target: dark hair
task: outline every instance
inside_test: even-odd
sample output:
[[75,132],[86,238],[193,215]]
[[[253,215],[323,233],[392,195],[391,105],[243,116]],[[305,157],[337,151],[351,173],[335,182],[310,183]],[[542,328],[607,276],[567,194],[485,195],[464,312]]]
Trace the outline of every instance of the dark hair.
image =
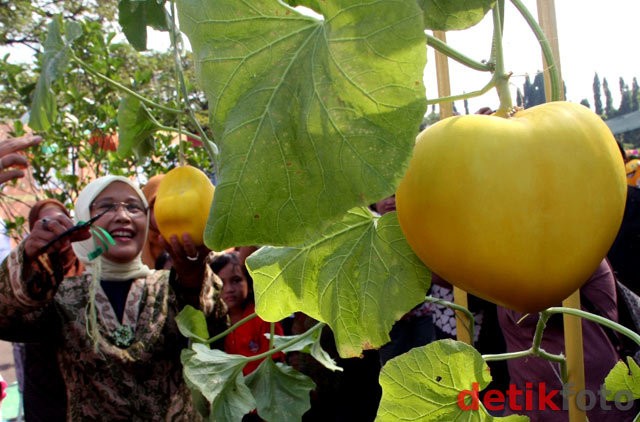
[[247,306],[245,304],[254,302],[253,280],[246,266],[240,260],[236,252],[226,252],[215,257],[210,264],[210,266],[215,274],[219,274],[222,269],[230,263],[234,268],[239,267],[247,282],[248,286],[248,296],[243,306]]

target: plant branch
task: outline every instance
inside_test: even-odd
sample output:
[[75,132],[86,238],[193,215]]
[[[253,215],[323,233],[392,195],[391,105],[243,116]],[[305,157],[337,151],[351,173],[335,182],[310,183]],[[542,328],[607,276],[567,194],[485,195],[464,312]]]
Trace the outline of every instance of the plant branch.
[[467,93],[437,98],[432,100],[427,100],[426,103],[428,105],[437,104],[445,102],[451,102],[480,96],[484,94],[490,90],[495,87],[495,77],[492,77],[490,81],[482,88],[480,90],[474,91]]
[[494,69],[494,64],[491,62],[478,62],[468,57],[454,49],[444,42],[430,34],[426,33],[427,40],[427,44],[450,58],[475,70],[492,72]]
[[435,304],[442,305],[450,308],[458,312],[465,314],[467,321],[469,321],[468,325],[465,326],[469,334],[471,339],[475,339],[475,326],[474,328],[475,319],[472,313],[468,309],[463,306],[438,298],[431,296],[426,296],[425,301]]
[[124,92],[138,99],[143,103],[164,111],[176,114],[183,114],[182,110],[170,108],[154,102],[139,94],[127,87],[117,82],[95,70],[75,55],[72,55],[70,59],[80,65],[85,71]]
[[216,162],[215,157],[219,152],[217,145],[210,140],[201,126],[194,113],[188,103],[189,99],[183,72],[182,63],[179,56],[178,49],[178,35],[176,18],[175,1],[171,1],[171,39],[176,67],[176,74],[185,104],[185,112],[189,118],[196,127],[201,137],[203,145],[209,156],[213,166]]
[[260,360],[267,357],[284,350],[310,336],[317,331],[323,328],[327,324],[319,322],[305,332],[288,341],[284,343],[279,346],[257,355],[249,357],[247,357],[247,361],[253,361]]
[[543,55],[547,64],[550,75],[551,97],[552,101],[557,101],[562,99],[560,90],[561,84],[559,72],[554,59],[550,44],[544,33],[544,32],[536,20],[526,7],[525,7],[520,0],[511,0],[511,2],[521,14],[538,39]]
[[206,344],[210,344],[224,337],[233,331],[238,327],[258,316],[255,312],[242,319],[224,331],[209,339],[204,343]]

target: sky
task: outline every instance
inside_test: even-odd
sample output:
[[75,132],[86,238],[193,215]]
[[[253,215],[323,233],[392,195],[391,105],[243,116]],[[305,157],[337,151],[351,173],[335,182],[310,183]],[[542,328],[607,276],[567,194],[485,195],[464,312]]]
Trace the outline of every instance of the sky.
[[[601,81],[606,77],[616,108],[619,103],[619,79],[621,76],[630,88],[633,77],[640,77],[640,0],[610,0],[606,2],[591,0],[555,0],[555,7],[562,78],[566,84],[566,99],[576,103],[587,97],[593,108],[593,79],[597,72]],[[515,88],[522,86],[528,73],[532,81],[536,72],[543,69],[542,53],[535,36],[515,7],[507,0],[505,10],[503,42],[506,70],[513,72],[511,79],[513,98],[515,103]],[[492,19],[489,13],[481,23],[467,30],[446,32],[447,43],[477,61],[489,59],[491,45]],[[457,94],[479,90],[489,81],[489,75],[484,72],[473,71],[449,59],[451,94]],[[429,49],[427,66],[425,72],[425,82],[428,98],[437,97],[437,83],[433,50]],[[494,90],[482,96],[469,101],[470,113],[483,106],[497,107],[498,99]],[[536,0],[522,0],[526,7],[537,17]],[[461,101],[456,103],[457,111],[462,111],[464,105]]]
[[[606,78],[613,96],[615,108],[619,103],[619,80],[621,76],[630,87],[633,77],[640,77],[640,0],[555,0],[555,5],[562,76],[567,89],[566,96],[568,101],[579,102],[585,98],[594,106],[592,85],[594,76],[597,72],[601,81]],[[542,53],[534,34],[512,4],[506,0],[503,42],[506,70],[512,72],[511,83],[514,103],[516,87],[522,87],[528,73],[533,81],[534,74],[543,68]],[[488,59],[491,47],[492,20],[489,13],[477,26],[461,31],[449,31],[446,35],[448,44],[473,59],[479,61]],[[458,94],[478,90],[486,84],[491,76],[487,73],[471,70],[449,59],[451,94]],[[438,93],[433,49],[429,48],[424,80],[428,99],[436,98]],[[495,108],[499,105],[497,96],[493,90],[483,96],[469,100],[470,113],[484,106]],[[168,34],[151,32],[149,48],[165,49],[168,44]],[[537,16],[536,0],[521,0],[533,15]],[[455,106],[462,112],[464,102],[458,101]],[[25,60],[25,57],[12,53],[16,60]]]

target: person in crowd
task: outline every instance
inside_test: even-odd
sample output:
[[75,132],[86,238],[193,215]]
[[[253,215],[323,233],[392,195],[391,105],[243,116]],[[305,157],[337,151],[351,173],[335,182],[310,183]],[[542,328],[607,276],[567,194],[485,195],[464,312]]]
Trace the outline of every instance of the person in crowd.
[[[210,264],[213,272],[219,276],[223,284],[222,291],[222,299],[228,307],[229,322],[232,326],[255,312],[255,306],[253,290],[253,281],[246,267],[241,261],[236,252],[226,252],[215,257]],[[271,323],[266,322],[257,316],[237,327],[224,338],[224,352],[231,354],[237,354],[245,356],[255,356],[268,351],[270,342],[267,336],[271,331]],[[263,360],[249,361],[243,369],[244,375],[251,374]],[[284,335],[282,327],[278,321],[274,325],[274,335]],[[280,352],[272,357],[277,360],[284,360],[284,354]]]
[[[66,417],[66,408],[67,400],[64,382],[57,363],[55,347],[48,343],[28,342],[30,343],[14,343],[14,360],[17,368],[22,366],[22,373],[19,378],[23,399],[24,417],[26,422],[41,421],[64,421]],[[63,203],[53,198],[46,198],[38,201],[32,206],[28,215],[29,232],[33,230],[37,222],[44,218],[55,218],[57,214],[64,214],[67,218],[71,218],[69,211]],[[66,255],[64,273],[65,277],[71,277],[80,276],[84,270],[84,266],[77,258],[70,245],[66,245],[57,252],[62,255]]]
[[29,134],[19,137],[11,137],[8,133],[5,125],[0,132],[0,186],[7,182],[21,178],[25,176],[24,170],[28,165],[28,160],[22,153],[25,149],[38,144],[42,141],[42,137]]
[[[627,183],[627,194],[625,208],[620,228],[612,245],[607,254],[607,256],[613,268],[616,277],[623,284],[637,295],[640,295],[640,187],[637,187],[633,181],[633,177],[628,174]],[[618,141],[618,145],[624,161],[628,164],[628,160],[624,149]],[[640,172],[640,168],[636,171]]]
[[[55,348],[68,399],[67,420],[199,420],[190,392],[183,378],[180,354],[188,342],[179,332],[175,320],[177,313],[187,304],[202,310],[209,320],[225,319],[226,307],[220,298],[221,282],[206,263],[210,251],[204,246],[196,246],[188,234],[183,234],[181,243],[176,236],[163,240],[163,247],[171,254],[173,265],[171,270],[152,271],[142,263],[141,254],[148,230],[149,218],[147,200],[135,183],[122,176],[105,176],[92,181],[80,193],[75,205],[76,224],[63,213],[39,219],[31,232],[10,254],[0,268],[0,338],[11,341],[39,341]],[[70,245],[87,270],[82,276],[64,277],[63,269],[69,267],[69,256],[59,253]]]
[[[505,415],[517,413],[529,416],[532,422],[563,422],[568,420],[568,413],[563,403],[563,395],[559,393],[548,397],[544,407],[539,395],[541,382],[547,392],[554,390],[563,391],[563,386],[561,382],[559,364],[537,357],[531,357],[508,360],[510,382],[517,391],[523,392],[527,391],[530,395],[516,394],[506,404]],[[620,358],[616,348],[617,339],[613,332],[607,333],[605,327],[582,318],[582,331],[586,389],[594,400],[589,399],[587,415],[590,421],[609,421],[624,422],[633,420],[638,411],[638,404],[620,406],[601,398],[601,387],[607,375]],[[617,310],[615,280],[609,263],[604,259],[597,270],[580,290],[582,309],[617,322]],[[531,347],[539,316],[535,314],[524,314],[498,306],[498,319],[505,339],[508,352],[524,351]],[[553,315],[547,322],[542,339],[541,348],[550,354],[565,354],[563,323],[561,315]]]

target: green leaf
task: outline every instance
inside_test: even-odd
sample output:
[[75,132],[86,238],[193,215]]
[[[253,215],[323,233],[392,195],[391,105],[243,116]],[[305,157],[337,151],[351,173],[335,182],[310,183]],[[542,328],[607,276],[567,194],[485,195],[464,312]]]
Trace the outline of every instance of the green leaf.
[[190,388],[202,394],[211,404],[211,420],[228,421],[241,420],[242,416],[256,408],[256,403],[249,389],[245,384],[242,373],[242,369],[247,362],[247,357],[227,354],[219,350],[211,349],[205,345],[193,343],[192,350],[187,349],[183,350],[181,357],[184,369],[183,373],[186,381]]
[[146,107],[136,98],[132,96],[127,96],[121,99],[118,109],[119,139],[118,153],[123,156],[127,156],[133,152],[137,158],[146,157],[153,151],[154,145],[152,135],[158,129]]
[[[52,87],[53,83],[66,71],[69,61],[73,54],[69,46],[83,33],[78,23],[72,21],[65,24],[60,15],[53,18],[49,25],[46,39],[44,43],[44,53],[42,58],[41,71],[35,89],[30,112],[29,126],[36,131],[47,131],[57,117],[56,99]],[[65,38],[61,37],[65,31]]]
[[302,421],[302,416],[310,407],[310,391],[315,387],[315,383],[308,377],[289,366],[281,363],[274,363],[272,359],[265,359],[254,372],[247,376],[245,381],[256,400],[258,415],[263,419],[269,421]]
[[333,225],[301,247],[263,247],[249,257],[247,263],[253,277],[256,302],[256,312],[266,321],[278,321],[296,311],[301,311],[319,321],[326,322],[332,329],[340,355],[344,357],[358,356],[363,349],[377,348],[389,341],[389,332],[394,322],[417,304],[423,301],[430,284],[430,272],[415,255],[407,243],[400,229],[395,212],[390,212],[376,219],[367,208],[355,208],[345,215],[342,221]]
[[631,357],[627,357],[627,365],[622,361],[617,362],[605,379],[606,395],[606,399],[610,401],[615,401],[625,403],[630,400],[640,399],[640,367]]
[[235,0],[204,1],[186,0],[178,3],[181,27],[189,37],[198,70],[199,80],[208,100],[214,137],[220,148],[216,193],[205,234],[206,243],[213,251],[239,245],[289,245],[303,242],[355,206],[367,205],[392,194],[408,163],[419,126],[426,109],[423,73],[426,62],[426,52],[421,10],[414,1],[387,1],[374,3],[349,0],[329,0],[315,3],[324,19],[305,16],[281,2],[266,0],[243,2]]
[[179,313],[176,318],[176,322],[182,335],[194,341],[202,343],[206,343],[209,337],[206,318],[203,312],[187,304]]
[[418,0],[418,3],[424,12],[424,26],[426,29],[447,31],[448,30],[462,30],[473,26],[480,22],[495,4],[496,0]]
[[528,417],[515,415],[504,418],[495,418],[488,414],[481,402],[477,399],[478,410],[463,410],[462,407],[471,407],[474,402],[473,398],[474,383],[477,383],[476,391],[482,391],[491,381],[489,369],[479,353],[470,345],[452,340],[440,340],[421,347],[414,348],[408,352],[390,360],[383,366],[380,376],[380,383],[383,391],[376,421],[421,420],[466,421],[528,421]]
[[147,38],[147,26],[151,26],[155,29],[162,31],[166,31],[170,28],[167,23],[167,13],[164,7],[164,1],[150,0],[119,0],[119,22],[126,37],[129,42],[136,50],[141,51],[146,50]]

